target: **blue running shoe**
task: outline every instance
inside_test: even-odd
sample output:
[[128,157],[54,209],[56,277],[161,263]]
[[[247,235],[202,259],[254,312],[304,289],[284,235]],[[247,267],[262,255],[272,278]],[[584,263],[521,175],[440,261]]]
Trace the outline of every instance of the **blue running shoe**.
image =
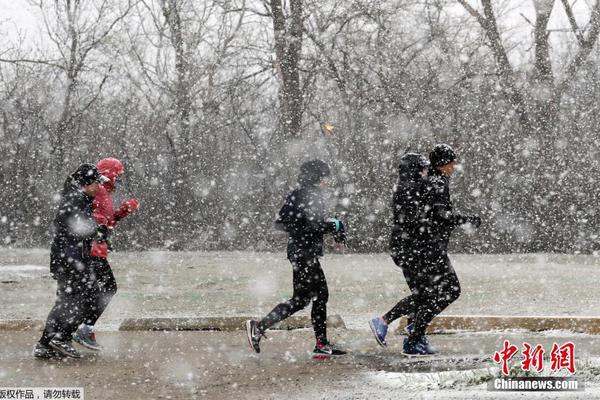
[[369,325],[376,340],[380,346],[385,347],[386,345],[385,338],[387,334],[388,329],[388,325],[387,325],[380,316],[369,321]]
[[414,322],[411,322],[407,324],[404,330],[409,336],[413,334],[414,332]]
[[411,341],[407,338],[404,339],[403,354],[410,356],[425,356],[434,355],[435,353],[427,341],[419,340],[415,342]]

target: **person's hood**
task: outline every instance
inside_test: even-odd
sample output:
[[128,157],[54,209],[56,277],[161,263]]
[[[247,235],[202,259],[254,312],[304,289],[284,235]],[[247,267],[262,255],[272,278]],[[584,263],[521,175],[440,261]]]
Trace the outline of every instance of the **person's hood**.
[[109,191],[114,191],[116,183],[116,178],[120,175],[124,173],[124,168],[122,163],[118,159],[114,158],[104,158],[97,163],[97,167],[102,175],[108,178],[108,182],[104,183],[103,186]]
[[429,161],[423,156],[419,154],[415,153],[407,153],[401,157],[398,167],[399,182],[407,181],[411,181],[415,182],[420,181],[424,178],[421,175],[422,171],[429,168]]
[[318,185],[322,178],[326,177],[330,175],[330,169],[327,163],[323,161],[318,159],[314,159],[303,163],[300,168],[300,173],[298,177],[298,181],[301,186],[309,186]]

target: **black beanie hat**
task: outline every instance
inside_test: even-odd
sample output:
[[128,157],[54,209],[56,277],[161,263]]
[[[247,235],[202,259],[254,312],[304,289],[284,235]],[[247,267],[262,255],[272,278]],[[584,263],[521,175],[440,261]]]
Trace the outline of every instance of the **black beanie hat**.
[[314,185],[319,183],[322,178],[330,175],[330,169],[327,163],[323,161],[318,159],[314,159],[303,163],[300,168],[300,173],[298,178],[299,182],[303,184]]
[[445,165],[451,162],[456,160],[456,155],[452,147],[447,144],[437,144],[433,149],[429,155],[430,162],[432,167],[435,168]]

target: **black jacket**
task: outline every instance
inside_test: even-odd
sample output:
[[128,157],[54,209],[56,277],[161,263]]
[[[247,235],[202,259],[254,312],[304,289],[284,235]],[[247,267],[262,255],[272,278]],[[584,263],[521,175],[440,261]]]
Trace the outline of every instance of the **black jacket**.
[[432,239],[442,251],[447,252],[449,240],[452,232],[457,226],[464,224],[468,221],[468,217],[454,213],[449,188],[449,178],[445,176],[435,169],[431,169],[429,178],[428,179],[430,184],[429,197],[430,210],[429,212],[430,228]]
[[304,258],[315,258],[323,255],[323,235],[326,233],[333,233],[335,230],[335,226],[332,222],[328,222],[323,194],[318,185],[302,185],[287,195],[285,202],[279,213],[276,224],[288,232],[287,254],[289,259]]
[[393,256],[411,254],[419,254],[431,243],[430,230],[431,223],[429,210],[430,208],[430,186],[428,180],[420,177],[414,177],[407,179],[401,178],[395,188],[392,204],[393,218],[393,222],[390,242],[390,246]]
[[51,273],[55,276],[67,273],[78,273],[84,270],[88,261],[92,241],[97,233],[97,226],[92,213],[92,206],[93,198],[82,192],[78,186],[67,182],[63,191],[58,211],[54,220],[55,235],[51,248]]

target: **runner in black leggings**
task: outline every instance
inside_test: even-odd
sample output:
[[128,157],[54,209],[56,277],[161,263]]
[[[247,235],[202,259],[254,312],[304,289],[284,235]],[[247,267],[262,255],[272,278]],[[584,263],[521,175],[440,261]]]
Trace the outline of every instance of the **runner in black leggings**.
[[400,178],[394,196],[394,225],[391,242],[392,254],[395,263],[402,269],[411,293],[388,312],[381,317],[372,319],[369,323],[375,337],[379,344],[384,347],[388,326],[391,322],[402,316],[409,316],[407,330],[409,334],[404,343],[404,353],[411,355],[421,355],[434,354],[425,335],[426,328],[436,316],[460,296],[460,283],[448,257],[448,242],[452,231],[461,224],[470,223],[474,226],[480,226],[481,220],[477,216],[465,217],[453,213],[449,190],[449,177],[453,174],[456,156],[449,145],[437,145],[430,154],[431,168],[427,176],[425,172],[426,162],[422,156],[411,154],[404,156],[400,165]]
[[94,289],[95,283],[89,260],[89,254],[92,241],[105,239],[108,229],[104,226],[98,227],[92,215],[92,202],[100,187],[106,178],[99,173],[95,166],[83,163],[66,181],[61,196],[61,202],[54,223],[56,231],[51,249],[50,271],[57,284],[56,301],[48,316],[42,336],[34,349],[34,356],[38,358],[50,358],[56,356],[81,357],[78,351],[71,345],[72,335],[82,321],[97,306]]
[[276,323],[304,308],[313,300],[311,317],[316,339],[316,344],[312,354],[317,357],[346,354],[328,341],[326,327],[328,292],[327,282],[318,258],[323,255],[323,234],[333,233],[336,241],[342,242],[346,239],[343,225],[339,219],[326,219],[325,206],[321,187],[326,185],[325,179],[330,173],[328,165],[319,159],[304,163],[301,168],[298,187],[287,196],[285,203],[280,212],[276,225],[288,233],[287,256],[293,268],[293,295],[289,300],[276,306],[269,314],[260,321],[250,320],[246,322],[247,335],[250,346],[255,352],[260,353],[260,340],[266,330]]

